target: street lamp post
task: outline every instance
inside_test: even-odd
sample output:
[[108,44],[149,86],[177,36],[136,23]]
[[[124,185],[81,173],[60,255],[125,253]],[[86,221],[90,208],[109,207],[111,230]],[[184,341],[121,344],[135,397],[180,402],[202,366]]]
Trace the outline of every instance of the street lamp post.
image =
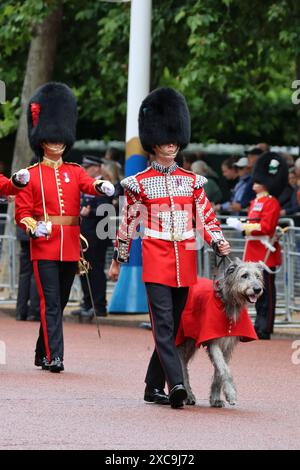
[[[131,7],[129,62],[126,133],[126,152],[125,175],[129,176],[145,169],[147,165],[147,160],[146,155],[142,148],[138,135],[138,113],[141,102],[149,92],[150,82],[151,26],[152,0],[131,0]],[[115,287],[109,307],[109,313],[148,313],[148,308],[145,287],[142,281],[141,239],[133,240],[129,263],[122,266],[118,282]]]

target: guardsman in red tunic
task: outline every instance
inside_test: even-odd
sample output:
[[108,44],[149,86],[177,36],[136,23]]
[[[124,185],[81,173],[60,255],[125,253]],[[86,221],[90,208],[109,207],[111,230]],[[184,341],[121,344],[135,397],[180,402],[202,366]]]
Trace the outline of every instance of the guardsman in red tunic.
[[[151,358],[146,377],[145,401],[161,404],[170,404],[174,408],[182,407],[186,394],[180,361],[175,344],[175,340],[182,312],[186,303],[189,287],[197,281],[197,257],[194,222],[208,244],[214,244],[224,256],[230,252],[229,244],[225,241],[219,224],[205,193],[204,186],[206,179],[191,172],[179,168],[175,160],[177,152],[188,144],[190,137],[190,117],[186,102],[182,95],[170,88],[162,88],[151,92],[141,104],[139,116],[139,133],[142,145],[146,151],[155,155],[155,160],[149,168],[142,172],[123,180],[127,201],[117,239],[114,258],[110,270],[110,277],[117,280],[120,264],[128,261],[132,239],[140,222],[144,228],[142,243],[143,277],[146,287],[153,332],[156,348]],[[166,379],[169,387],[169,397],[164,393]]]
[[111,183],[93,179],[77,164],[64,162],[63,157],[71,147],[75,140],[77,113],[75,96],[65,84],[50,82],[36,90],[29,102],[28,111],[28,126],[30,145],[40,162],[29,168],[30,176],[30,184],[16,198],[16,221],[31,237],[31,255],[40,298],[41,314],[41,327],[36,349],[35,365],[56,373],[64,370],[63,360],[64,354],[63,329],[62,321],[64,309],[67,303],[80,258],[80,192],[96,195],[110,194],[115,191]]
[[276,268],[281,265],[281,249],[277,239],[276,230],[280,214],[280,205],[277,198],[287,185],[288,181],[288,169],[285,160],[274,152],[266,152],[259,157],[254,170],[253,179],[254,183],[253,188],[256,194],[256,198],[251,202],[246,223],[243,223],[237,219],[229,218],[227,220],[228,225],[240,231],[243,231],[246,237],[246,242],[244,256],[244,261],[263,262],[264,268],[264,293],[258,300],[256,304],[257,316],[256,314],[255,329],[260,339],[270,339],[273,329],[275,317],[276,299],[275,274]]

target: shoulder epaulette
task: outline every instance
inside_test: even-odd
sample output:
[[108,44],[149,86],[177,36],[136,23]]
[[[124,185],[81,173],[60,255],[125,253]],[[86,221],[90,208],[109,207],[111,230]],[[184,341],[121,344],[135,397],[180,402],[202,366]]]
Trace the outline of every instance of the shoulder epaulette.
[[196,180],[194,188],[197,189],[201,188],[202,187],[208,182],[207,178],[204,178],[206,177],[200,175],[196,175]]
[[67,164],[81,167],[81,165],[75,162],[65,162],[64,160],[64,164]]
[[195,173],[189,170],[185,169],[181,167],[179,167],[180,170],[191,175],[195,175]]
[[144,174],[152,169],[151,165],[150,167],[149,165],[146,169],[140,172],[139,172],[135,175],[134,176],[136,177]]
[[28,167],[25,169],[29,170],[39,165],[39,162],[38,162],[34,164],[29,166],[30,167]]
[[135,176],[130,176],[122,180],[121,183],[122,187],[126,190],[128,190],[132,191],[137,194],[141,193],[141,189],[137,179],[136,178],[137,175],[133,175]]
[[196,177],[196,180],[194,189],[198,189],[204,186],[208,181],[205,177],[197,174],[192,171],[184,169],[185,168],[180,167],[180,171],[181,170],[186,173],[187,173]]
[[144,170],[134,175],[128,177],[122,180],[121,183],[122,187],[124,187],[124,189],[128,189],[135,192],[137,194],[138,194],[142,191],[141,190],[139,183],[137,179],[138,176],[142,175],[151,170],[152,167],[150,166]]

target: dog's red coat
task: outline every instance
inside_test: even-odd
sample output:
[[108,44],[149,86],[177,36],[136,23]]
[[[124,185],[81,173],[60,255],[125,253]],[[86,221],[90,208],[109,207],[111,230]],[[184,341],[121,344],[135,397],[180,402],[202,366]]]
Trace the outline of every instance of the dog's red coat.
[[224,305],[214,292],[212,280],[204,278],[198,278],[197,284],[190,288],[186,305],[181,320],[176,340],[176,345],[180,345],[185,339],[190,338],[194,339],[198,348],[207,341],[227,336],[240,337],[240,341],[250,341],[258,339],[250,318],[247,309],[243,308],[236,323],[230,322],[225,313]]

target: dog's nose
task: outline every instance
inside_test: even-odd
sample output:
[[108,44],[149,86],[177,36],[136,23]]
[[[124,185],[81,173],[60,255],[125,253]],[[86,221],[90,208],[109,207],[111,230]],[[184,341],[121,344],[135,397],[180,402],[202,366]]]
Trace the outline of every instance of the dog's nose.
[[260,294],[262,290],[260,287],[256,287],[253,289],[255,294]]

